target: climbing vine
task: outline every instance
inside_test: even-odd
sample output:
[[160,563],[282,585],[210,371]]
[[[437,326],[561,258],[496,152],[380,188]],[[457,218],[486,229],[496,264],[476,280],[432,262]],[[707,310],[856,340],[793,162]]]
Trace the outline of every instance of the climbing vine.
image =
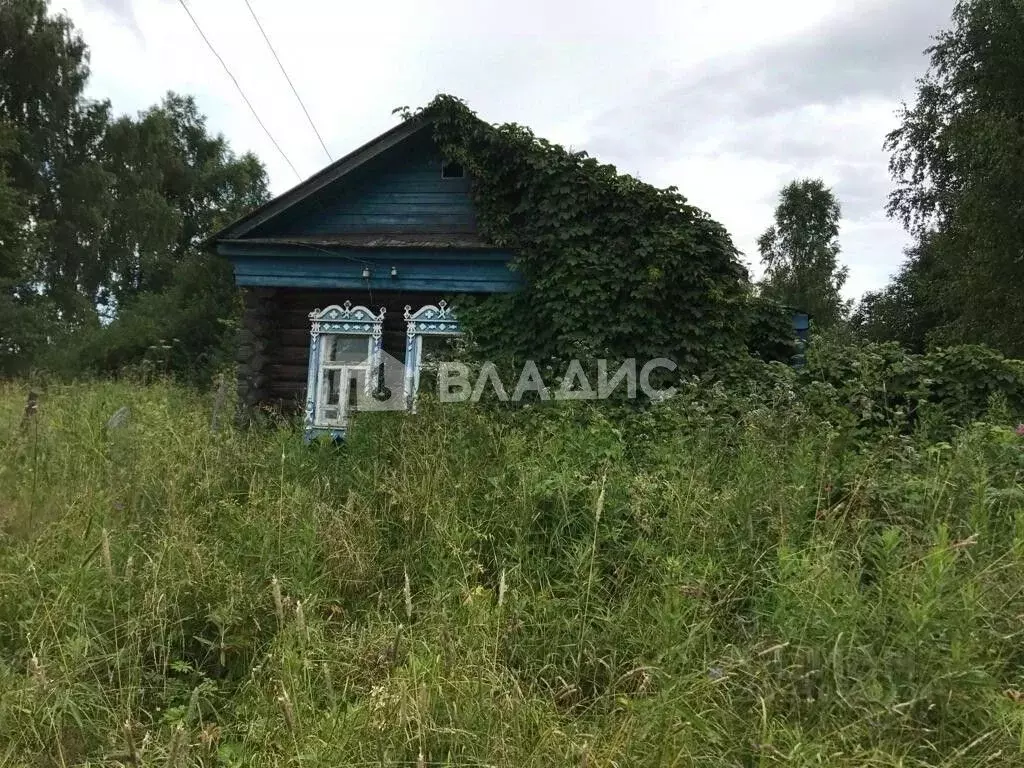
[[750,284],[726,229],[688,202],[675,188],[660,189],[617,171],[580,151],[571,151],[536,136],[527,128],[516,124],[491,125],[479,119],[460,99],[442,94],[417,113],[401,110],[409,120],[430,112],[436,141],[447,161],[460,163],[469,173],[480,232],[489,243],[515,252],[513,267],[525,277],[523,291],[460,305],[460,316],[486,357],[520,361],[527,358],[558,364],[570,359],[671,358],[683,372],[702,370],[743,351],[750,324],[746,315]]

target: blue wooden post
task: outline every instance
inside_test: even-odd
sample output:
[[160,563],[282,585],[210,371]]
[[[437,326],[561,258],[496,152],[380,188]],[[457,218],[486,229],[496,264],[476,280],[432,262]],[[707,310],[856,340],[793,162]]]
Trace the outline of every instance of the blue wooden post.
[[799,367],[803,366],[806,362],[805,353],[809,340],[809,314],[802,312],[794,311],[792,318],[793,326],[796,338],[797,351],[793,358],[792,362],[794,366]]

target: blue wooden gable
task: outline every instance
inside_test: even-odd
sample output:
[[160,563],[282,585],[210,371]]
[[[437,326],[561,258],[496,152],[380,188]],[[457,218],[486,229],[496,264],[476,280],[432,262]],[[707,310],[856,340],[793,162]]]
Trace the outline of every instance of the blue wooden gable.
[[487,245],[479,236],[470,191],[470,181],[457,168],[446,167],[433,140],[430,119],[415,119],[404,122],[233,224],[210,239],[217,252],[232,261],[238,286],[467,293],[508,292],[520,286],[519,275],[508,268],[512,252]]
[[430,234],[473,235],[477,230],[468,177],[451,175],[427,131],[421,131],[388,152],[375,157],[331,185],[297,204],[280,216],[257,227],[251,234],[256,237],[303,237],[343,234]]

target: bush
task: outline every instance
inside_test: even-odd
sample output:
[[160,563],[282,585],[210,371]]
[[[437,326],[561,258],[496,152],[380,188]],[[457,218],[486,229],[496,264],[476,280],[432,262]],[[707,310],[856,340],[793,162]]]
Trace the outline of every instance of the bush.
[[1007,421],[1024,416],[1024,362],[1008,359],[985,347],[963,346],[937,350],[924,355],[909,354],[895,343],[861,345],[815,343],[810,346],[807,365],[800,373],[800,380],[811,398],[821,405],[830,400],[833,408],[847,411],[840,419],[851,417],[865,431],[896,430],[907,432],[924,421],[935,430],[935,436],[949,436],[956,425],[965,425],[984,416],[996,404]]
[[128,373],[171,376],[184,383],[201,387],[209,386],[215,374],[233,362],[238,303],[230,264],[220,259],[196,255],[177,265],[171,287],[164,292],[143,294],[121,310],[113,321],[106,325],[82,329],[60,340],[39,361],[39,367],[66,378],[94,375],[107,376]]

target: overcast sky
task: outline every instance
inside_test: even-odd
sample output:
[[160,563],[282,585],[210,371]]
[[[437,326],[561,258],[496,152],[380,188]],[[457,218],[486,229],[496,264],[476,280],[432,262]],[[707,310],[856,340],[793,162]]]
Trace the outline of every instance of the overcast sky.
[[[954,0],[595,0],[519,0],[515,3],[474,0],[351,2],[332,0],[250,0],[335,159],[395,124],[392,108],[423,105],[438,91],[459,95],[487,121],[525,123],[539,135],[589,153],[655,185],[672,185],[726,226],[757,273],[756,237],[770,224],[779,189],[794,178],[821,177],[837,191],[843,210],[842,259],[851,268],[846,293],[850,298],[882,286],[901,261],[906,238],[898,224],[885,218],[884,205],[891,186],[882,144],[901,102],[911,99],[932,36],[948,24]],[[133,113],[157,102],[168,89],[195,95],[213,130],[225,134],[236,151],[253,150],[267,166],[274,194],[291,187],[298,179],[264,133],[177,0],[53,0],[53,9],[67,11],[92,49],[90,96],[110,99],[116,111]],[[276,140],[304,178],[329,162],[242,0],[185,0],[209,39],[226,62]]]

